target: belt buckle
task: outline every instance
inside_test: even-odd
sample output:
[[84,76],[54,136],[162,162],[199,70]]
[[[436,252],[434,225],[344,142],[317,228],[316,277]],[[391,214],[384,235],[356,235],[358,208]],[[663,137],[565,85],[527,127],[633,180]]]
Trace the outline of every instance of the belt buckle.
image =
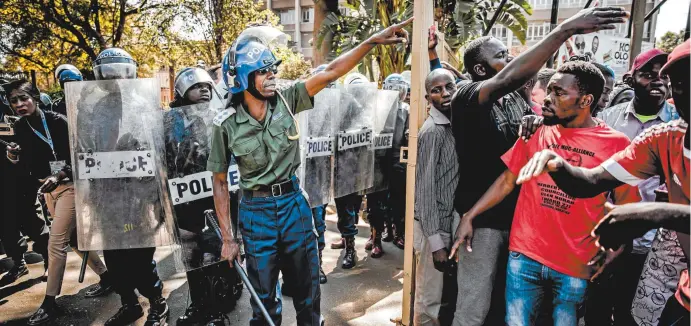
[[[271,193],[273,197],[277,197],[282,195],[282,193],[281,189],[280,184],[274,184],[272,185],[271,186]],[[278,189],[278,194],[276,194],[276,190],[274,189]]]

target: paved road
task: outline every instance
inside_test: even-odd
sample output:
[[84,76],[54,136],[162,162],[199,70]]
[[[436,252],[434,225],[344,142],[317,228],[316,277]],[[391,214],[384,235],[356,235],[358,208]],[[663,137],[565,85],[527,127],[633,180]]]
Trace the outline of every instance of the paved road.
[[[340,236],[336,228],[334,215],[327,215],[327,248],[324,252],[324,268],[329,280],[322,288],[322,299],[321,306],[327,325],[393,325],[388,319],[401,316],[401,305],[403,252],[389,243],[384,244],[385,255],[377,260],[365,255],[364,245],[369,233],[367,225],[359,225],[360,232],[356,240],[359,261],[355,268],[347,271],[340,268],[343,251],[328,249],[328,243],[337,240]],[[79,258],[73,253],[69,253],[66,273],[61,296],[56,300],[65,313],[55,320],[54,325],[102,325],[119,307],[119,297],[115,294],[100,298],[89,299],[83,298],[88,285],[96,283],[99,279],[89,269],[83,284],[77,282],[80,264]],[[40,305],[45,291],[46,283],[41,281],[40,276],[43,270],[43,263],[30,264],[30,274],[24,277],[14,284],[0,289],[0,325],[24,325],[25,321]],[[159,273],[164,282],[164,294],[168,299],[171,310],[170,324],[174,326],[174,320],[183,313],[188,303],[188,290],[185,274],[176,272],[174,258],[163,248],[158,248],[156,258],[159,263]],[[246,290],[235,310],[228,315],[232,325],[247,325],[251,315],[249,294]],[[295,312],[290,298],[284,298],[284,310],[283,325],[295,325]],[[148,309],[148,302],[140,296],[141,303]],[[141,318],[135,325],[143,325],[145,318]]]

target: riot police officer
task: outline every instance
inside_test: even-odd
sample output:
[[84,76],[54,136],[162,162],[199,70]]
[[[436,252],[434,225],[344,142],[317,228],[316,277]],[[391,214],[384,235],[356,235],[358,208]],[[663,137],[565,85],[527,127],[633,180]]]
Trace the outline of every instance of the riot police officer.
[[[300,163],[299,132],[293,115],[313,107],[313,96],[329,84],[348,72],[376,45],[400,43],[406,40],[407,32],[401,27],[411,21],[394,25],[375,35],[330,63],[324,71],[291,86],[281,92],[277,92],[275,74],[280,63],[268,47],[257,38],[240,36],[225,56],[223,62],[224,79],[233,96],[226,109],[214,119],[211,153],[206,167],[214,173],[214,199],[223,235],[223,256],[233,261],[239,258],[239,244],[232,234],[230,224],[227,174],[229,153],[235,154],[241,175],[240,184],[243,194],[240,206],[240,226],[246,251],[248,277],[274,323],[281,325],[281,296],[278,281],[279,270],[297,286],[293,299],[298,325],[323,325],[320,307],[319,263],[316,237],[310,208],[294,174]],[[250,325],[262,325],[267,324],[258,306],[252,301],[253,315]]]
[[[65,83],[73,81],[82,81],[83,77],[80,71],[74,66],[70,64],[62,64],[56,68],[55,73],[55,78],[59,81],[61,88],[64,92],[65,87]],[[52,103],[52,111],[59,113],[66,116],[67,115],[64,94],[63,97],[56,100]]]
[[[214,227],[217,222],[207,219],[216,219],[215,214],[208,211],[214,209],[213,197],[207,197],[174,205],[177,220],[180,241],[185,243],[184,262],[188,270],[187,274],[190,296],[190,304],[183,315],[177,319],[177,325],[193,325],[204,324],[208,326],[224,325],[224,313],[229,312],[234,307],[236,299],[242,291],[242,284],[235,271],[230,269],[228,262],[220,262],[221,239],[217,237]],[[207,105],[193,105],[207,103],[216,95],[212,78],[204,69],[188,67],[182,70],[176,76],[174,85],[175,93],[174,101],[170,103],[171,110],[165,115],[166,135],[166,157],[169,179],[193,174],[205,171],[208,154],[208,143],[207,134],[210,130],[204,118],[214,116],[213,110],[223,108],[213,108]],[[235,226],[237,219],[237,192],[231,192],[231,216]]]

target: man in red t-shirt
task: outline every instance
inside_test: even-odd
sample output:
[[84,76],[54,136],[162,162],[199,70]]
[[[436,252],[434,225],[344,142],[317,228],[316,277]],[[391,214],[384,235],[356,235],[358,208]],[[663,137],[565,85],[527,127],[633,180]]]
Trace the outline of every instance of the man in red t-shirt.
[[[654,175],[659,175],[664,178],[669,194],[669,204],[661,203],[642,203],[617,207],[604,218],[593,231],[593,237],[599,237],[599,243],[603,249],[612,249],[643,234],[649,229],[660,226],[676,231],[688,261],[689,231],[689,220],[691,152],[689,141],[690,80],[689,75],[690,63],[691,41],[687,40],[672,51],[665,66],[661,69],[660,74],[666,74],[670,77],[672,93],[679,114],[683,121],[677,120],[651,127],[633,141],[631,145],[596,168],[581,168],[573,166],[558,154],[547,149],[535,155],[520,172],[517,182],[524,184],[532,179],[543,177],[542,172],[547,172],[560,188],[572,196],[582,198],[597,196],[603,192],[623,184],[635,185]],[[678,290],[674,298],[669,299],[657,325],[689,325],[689,294],[690,290],[688,270],[684,270],[681,274]]]
[[[584,300],[591,269],[588,263],[598,250],[594,238],[590,238],[590,231],[605,214],[605,205],[608,197],[604,194],[588,199],[576,199],[567,195],[556,186],[549,176],[545,175],[524,185],[520,192],[510,233],[506,293],[507,325],[529,325],[535,322],[543,296],[553,293],[553,318],[556,324],[577,325],[576,309]],[[548,95],[544,100],[543,114],[544,124],[527,143],[519,139],[510,150],[503,155],[502,159],[508,168],[494,183],[474,206],[464,216],[457,232],[454,250],[465,241],[471,251],[472,225],[478,215],[502,201],[515,186],[519,170],[537,153],[544,149],[551,149],[567,157],[569,162],[577,166],[595,167],[615,153],[625,148],[631,142],[626,136],[591,117],[591,110],[596,106],[604,87],[604,78],[598,68],[588,62],[576,61],[562,65],[548,83]],[[641,201],[636,187],[625,185],[614,190],[612,196],[617,203]]]

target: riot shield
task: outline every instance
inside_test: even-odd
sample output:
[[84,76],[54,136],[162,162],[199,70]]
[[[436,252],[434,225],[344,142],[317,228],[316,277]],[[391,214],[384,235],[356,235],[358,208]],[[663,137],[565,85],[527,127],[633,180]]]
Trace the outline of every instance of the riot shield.
[[327,204],[331,201],[332,163],[334,148],[334,139],[331,127],[332,116],[336,116],[338,106],[340,102],[340,90],[327,88],[319,92],[314,98],[314,108],[300,113],[298,118],[303,135],[300,140],[301,146],[301,179],[302,186],[309,198],[310,207],[315,207]]
[[160,89],[157,79],[132,79],[128,80],[90,81],[67,83],[65,89],[73,164],[77,221],[78,245],[80,250],[106,250],[164,246],[173,243],[174,224],[172,206],[167,193],[163,123],[159,100]]
[[338,198],[346,195],[363,191],[373,186],[373,166],[374,162],[373,143],[373,114],[376,103],[376,95],[378,91],[375,84],[365,84],[349,85],[341,90],[341,96],[336,119],[332,119],[333,132],[336,136],[336,152],[334,156],[334,176],[333,185],[334,197]]
[[396,115],[398,110],[399,92],[390,90],[378,90],[376,98],[376,105],[374,109],[373,120],[374,121],[373,136],[374,163],[373,172],[373,186],[366,190],[366,194],[387,190],[389,185],[389,175],[392,152]]

